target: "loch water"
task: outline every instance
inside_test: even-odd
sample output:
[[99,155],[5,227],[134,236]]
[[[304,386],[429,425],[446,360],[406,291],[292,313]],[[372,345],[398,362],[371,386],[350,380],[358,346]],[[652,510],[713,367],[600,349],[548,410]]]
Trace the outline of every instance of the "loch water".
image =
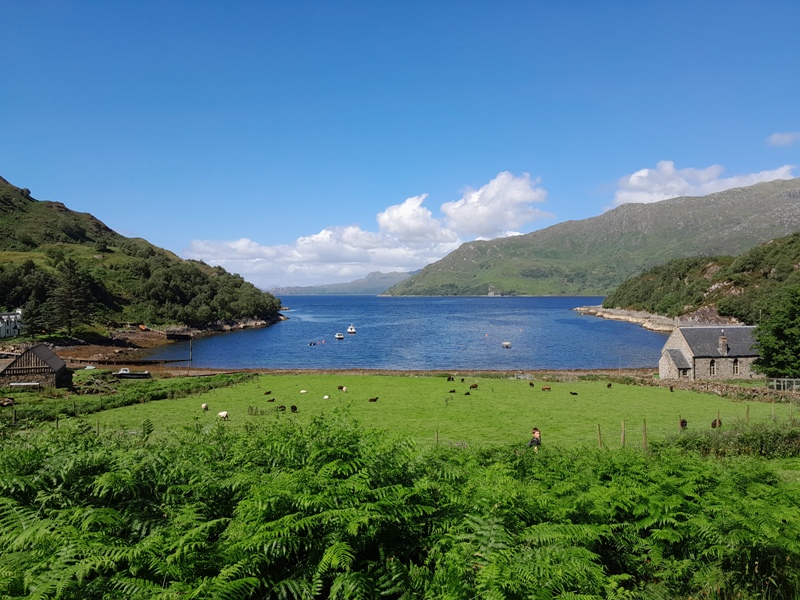
[[[201,368],[455,370],[459,369],[514,370],[656,368],[667,335],[646,330],[635,324],[602,319],[573,311],[574,307],[601,304],[603,297],[409,297],[304,295],[281,297],[287,319],[270,327],[231,332],[195,339],[191,346],[191,366]],[[189,360],[190,342],[178,342],[156,350],[149,359]],[[347,334],[347,327],[353,324],[356,334]],[[345,339],[335,340],[335,333],[342,333]]]

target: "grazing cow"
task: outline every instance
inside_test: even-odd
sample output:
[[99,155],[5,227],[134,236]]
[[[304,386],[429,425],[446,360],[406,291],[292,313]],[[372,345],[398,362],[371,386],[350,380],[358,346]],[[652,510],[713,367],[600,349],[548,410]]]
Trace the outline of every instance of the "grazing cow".
[[377,402],[379,398],[380,397],[373,397],[368,399],[369,402]]
[[722,427],[722,423],[721,419],[714,419],[711,424],[712,429],[720,428]]
[[292,413],[297,413],[298,409],[299,408],[295,405],[292,405],[291,404],[290,409]]
[[609,388],[609,390],[612,386],[612,383],[608,382],[610,383],[607,383],[607,388]]
[[452,389],[448,392],[451,394],[456,393],[456,389]]
[[569,391],[570,395],[577,396],[578,394],[577,392]]
[[201,409],[204,411],[208,411],[209,407],[208,404],[204,403],[202,404],[201,405]]
[[345,386],[341,385],[340,385],[336,388],[340,391],[344,391],[346,390]]
[[266,391],[265,390],[264,395],[271,395],[272,391],[270,390],[271,391]]
[[535,387],[535,383],[531,381],[530,383],[529,381],[529,387]]
[[680,426],[682,430],[685,430],[687,428],[688,424],[687,420],[684,418],[683,417],[680,421]]
[[281,412],[285,412],[286,408],[286,406],[284,405],[279,405],[277,408],[277,410]]
[[323,398],[324,399],[326,400],[330,398],[330,396],[328,395],[324,395]]
[[229,416],[228,411],[220,411],[217,416],[221,419],[227,421]]
[[462,383],[464,383],[465,379],[464,381],[464,378],[461,378],[460,381]]
[[452,382],[456,380],[455,379],[453,376],[448,376],[447,379],[448,382]]
[[470,392],[468,391],[464,393],[465,397],[467,395],[470,395]]
[[275,401],[275,398],[270,398],[266,400],[266,402],[271,403]]
[[469,387],[470,390],[477,390],[478,388],[478,384],[476,383],[472,384]]
[[543,386],[542,389],[542,391],[547,391],[547,392],[551,391],[551,386]]
[[672,385],[669,386],[670,392],[674,392],[674,386]]
[[299,393],[303,394],[307,393],[307,390],[303,389],[301,389]]

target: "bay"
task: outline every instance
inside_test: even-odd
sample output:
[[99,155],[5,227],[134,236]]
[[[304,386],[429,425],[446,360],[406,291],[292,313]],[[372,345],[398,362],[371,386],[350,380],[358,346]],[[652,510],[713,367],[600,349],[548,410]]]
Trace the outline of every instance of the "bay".
[[[403,370],[542,370],[656,368],[667,335],[646,330],[637,325],[580,314],[571,309],[580,306],[601,304],[603,297],[408,297],[307,295],[282,297],[288,319],[267,328],[243,330],[195,339],[191,346],[193,367],[229,369],[380,369]],[[189,342],[178,342],[158,349],[147,358],[162,360],[189,359]],[[346,334],[350,323],[356,328],[357,334]],[[335,340],[335,333],[342,333],[345,339]],[[503,348],[503,342],[510,342],[510,348]]]

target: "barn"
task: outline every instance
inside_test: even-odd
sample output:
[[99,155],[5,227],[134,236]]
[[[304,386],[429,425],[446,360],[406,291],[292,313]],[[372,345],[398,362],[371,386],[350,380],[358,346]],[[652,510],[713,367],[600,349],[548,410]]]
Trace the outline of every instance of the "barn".
[[752,366],[758,354],[752,326],[716,326],[676,327],[664,345],[659,362],[659,378],[664,379],[718,380],[735,379],[748,379],[753,376]]
[[72,373],[63,359],[57,356],[50,348],[43,344],[38,344],[29,348],[8,363],[4,367],[0,366],[0,387],[12,387],[30,384],[37,384],[43,387],[69,387],[72,382]]

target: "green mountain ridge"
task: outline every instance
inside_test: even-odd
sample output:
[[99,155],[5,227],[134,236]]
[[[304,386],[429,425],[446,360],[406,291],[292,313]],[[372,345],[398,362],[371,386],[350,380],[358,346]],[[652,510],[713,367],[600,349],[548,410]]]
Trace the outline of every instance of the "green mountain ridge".
[[261,291],[241,277],[198,261],[187,261],[140,238],[127,238],[117,233],[90,214],[72,211],[61,203],[33,199],[29,190],[17,187],[0,177],[0,311],[23,307],[25,325],[37,331],[71,330],[80,325],[112,327],[122,323],[175,324],[203,327],[218,323],[271,322],[279,318],[280,301],[272,295]]
[[746,324],[754,325],[767,318],[776,307],[781,305],[780,299],[790,286],[800,286],[800,232],[756,246],[736,256],[694,257],[675,259],[625,281],[604,300],[603,307],[642,311],[672,317],[694,313],[704,309],[711,309],[725,317],[732,317]]
[[525,235],[466,243],[442,259],[427,266],[418,273],[386,291],[390,295],[606,295],[628,278],[674,258],[738,254],[759,244],[800,231],[800,178],[756,184],[700,197],[680,197],[649,204],[625,204],[596,217],[563,222]]

